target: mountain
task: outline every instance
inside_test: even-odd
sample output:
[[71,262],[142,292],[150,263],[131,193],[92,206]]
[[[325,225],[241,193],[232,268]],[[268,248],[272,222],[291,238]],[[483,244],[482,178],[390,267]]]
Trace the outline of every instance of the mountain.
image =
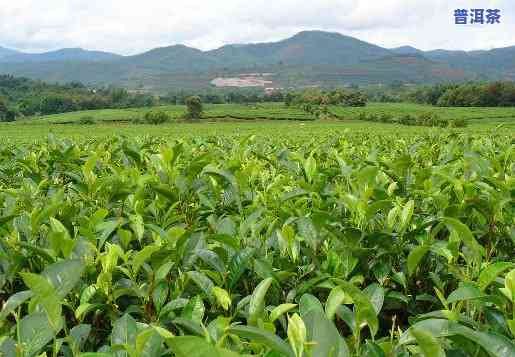
[[414,47],[410,46],[403,46],[399,47],[390,49],[390,51],[395,53],[399,55],[422,55],[424,52]]
[[276,42],[226,45],[215,50],[203,51],[182,45],[157,48],[134,56],[121,56],[110,53],[77,49],[66,49],[39,54],[25,54],[17,53],[0,57],[0,72],[57,82],[79,81],[93,85],[113,84],[126,87],[161,92],[173,89],[195,89],[209,87],[214,78],[232,78],[249,79],[249,83],[274,87],[339,86],[353,84],[388,83],[399,81],[414,83],[430,83],[484,79],[515,79],[515,47],[500,48],[487,51],[448,51],[444,50],[424,51],[408,46],[388,49],[337,33],[318,31],[303,31],[289,38]]
[[494,49],[487,51],[458,51],[438,50],[428,51],[423,54],[428,58],[437,61],[446,63],[455,68],[461,68],[465,70],[476,72],[480,77],[485,79],[492,78],[503,79],[501,78],[515,79],[515,46]]
[[24,53],[13,51],[2,56],[0,51],[0,62],[7,63],[14,63],[31,62],[35,63],[50,62],[73,61],[98,62],[114,60],[121,57],[121,56],[112,53],[97,51],[91,51],[78,48],[66,48],[59,50],[41,53]]
[[0,59],[4,57],[14,55],[20,53],[16,51],[8,48],[0,47]]
[[203,70],[208,69],[214,65],[214,61],[202,51],[182,45],[176,45],[174,46],[164,47],[151,50],[142,54],[126,57],[117,62],[117,65],[133,69],[138,68],[150,70],[177,72],[189,71],[194,72],[198,70]]
[[206,53],[221,63],[236,65],[246,64],[247,66],[258,65],[339,65],[356,64],[362,61],[376,59],[390,55],[389,51],[381,47],[364,42],[357,39],[339,34],[319,31],[303,31],[290,38],[274,43],[267,43],[240,45],[229,45]]

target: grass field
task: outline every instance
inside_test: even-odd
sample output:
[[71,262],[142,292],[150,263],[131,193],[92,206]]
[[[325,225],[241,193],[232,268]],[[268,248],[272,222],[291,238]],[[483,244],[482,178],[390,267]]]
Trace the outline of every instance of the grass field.
[[406,114],[415,115],[431,112],[435,113],[443,119],[450,119],[452,120],[461,118],[466,120],[470,124],[484,124],[485,122],[492,125],[503,124],[508,126],[515,127],[515,108],[508,107],[506,108],[485,108],[445,107],[438,107],[427,105],[404,103],[371,103],[365,107],[330,107],[331,112],[338,117],[346,119],[356,118],[361,113],[390,114],[398,117]]
[[[280,136],[286,141],[292,139],[317,140],[321,137],[328,135],[341,135],[349,131],[355,133],[373,132],[377,135],[384,136],[395,135],[399,137],[405,137],[428,133],[443,133],[449,129],[420,127],[411,127],[400,125],[364,122],[358,121],[311,121],[307,122],[285,121],[218,121],[216,122],[186,123],[175,123],[159,125],[140,125],[125,123],[100,123],[92,125],[64,124],[48,124],[12,123],[0,124],[0,143],[7,144],[19,144],[45,140],[51,133],[60,138],[78,140],[101,139],[107,137],[120,135],[130,137],[139,137],[152,136],[170,140],[181,138],[199,137],[256,135],[261,137]],[[514,135],[515,130],[514,126],[504,126],[498,130],[495,125],[486,122],[482,122],[462,129],[451,129],[456,132],[481,133],[494,131]]]
[[[157,126],[131,124],[130,120],[142,117],[149,108],[110,110],[98,110],[60,114],[27,119],[17,122],[0,124],[0,142],[25,143],[46,139],[49,133],[54,133],[57,137],[76,139],[92,139],[115,135],[138,136],[157,136],[169,139],[197,136],[260,135],[265,136],[281,134],[286,140],[291,137],[303,137],[307,140],[330,133],[342,133],[346,130],[361,132],[371,131],[381,135],[395,134],[405,135],[448,130],[358,121],[355,117],[361,113],[389,113],[396,116],[404,114],[418,114],[433,111],[446,118],[466,118],[470,126],[459,130],[469,132],[483,132],[494,130],[510,133],[515,132],[515,108],[443,108],[409,104],[386,104],[372,103],[363,108],[331,107],[331,111],[341,119],[314,120],[310,115],[296,108],[287,108],[281,103],[267,103],[254,106],[238,105],[205,105],[205,118],[198,123],[171,123]],[[158,108],[167,112],[174,118],[180,117],[185,111],[185,106],[167,106]],[[96,123],[92,125],[79,125],[79,120],[85,117],[91,117]]]
[[[377,114],[386,113],[395,116],[406,114],[416,115],[429,112],[433,112],[445,119],[455,119],[462,118],[473,124],[479,124],[487,121],[493,125],[502,123],[509,126],[515,126],[515,108],[448,108],[406,103],[371,103],[364,107],[353,107],[331,106],[330,110],[336,117],[349,120],[354,119],[361,113],[373,113]],[[315,120],[313,116],[297,108],[291,107],[286,107],[281,103],[261,103],[253,105],[223,104],[204,105],[204,117],[209,118],[221,118],[252,119]],[[128,121],[141,117],[151,109],[145,108],[139,109],[115,109],[84,111],[24,119],[33,123],[65,123],[77,121],[84,117],[90,117],[97,121]],[[185,106],[179,105],[172,105],[155,108],[169,113],[171,117],[177,118],[184,114],[186,110]]]
[[[307,113],[297,108],[287,108],[281,103],[262,103],[251,105],[225,104],[204,105],[204,118],[211,118],[257,119],[292,120],[315,120],[314,116]],[[173,118],[178,118],[184,115],[186,108],[184,105],[170,105],[153,108],[119,109],[112,109],[83,111],[31,118],[24,120],[36,123],[67,123],[77,121],[84,117],[90,117],[97,121],[106,121],[110,122],[129,121],[143,116],[146,111],[153,110],[161,110],[166,112]]]

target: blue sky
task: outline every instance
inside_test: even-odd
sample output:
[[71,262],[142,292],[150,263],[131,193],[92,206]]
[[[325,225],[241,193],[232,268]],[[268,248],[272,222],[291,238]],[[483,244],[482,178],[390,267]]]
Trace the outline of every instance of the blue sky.
[[[180,43],[203,49],[212,49],[227,43],[239,43],[273,41],[290,36],[301,30],[317,29],[339,32],[387,47],[410,45],[423,49],[485,49],[515,45],[515,0],[458,1],[440,0],[301,0],[251,0],[106,0],[0,0],[0,45],[29,52],[38,52],[66,47],[81,47],[89,49],[104,50],[125,54],[135,54],[152,48]],[[453,12],[457,8],[501,8],[501,24],[455,26]]]

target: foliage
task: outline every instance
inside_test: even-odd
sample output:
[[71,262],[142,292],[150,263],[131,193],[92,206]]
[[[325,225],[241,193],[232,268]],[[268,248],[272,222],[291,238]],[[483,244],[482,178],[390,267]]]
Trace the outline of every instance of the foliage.
[[[514,127],[515,109],[510,107],[486,108],[473,108],[439,107],[409,103],[368,103],[366,107],[349,107],[332,105],[326,106],[330,117],[341,119],[356,119],[363,113],[367,115],[372,114],[378,116],[384,115],[399,118],[405,115],[418,116],[429,112],[433,113],[443,120],[452,121],[463,119],[469,125],[475,126],[479,124],[485,127],[494,127],[501,124],[507,127]],[[250,105],[228,104],[204,105],[203,119],[229,118],[245,120],[262,119],[277,120],[314,121],[316,118],[314,114],[310,114],[295,106],[286,106],[282,103],[259,103]],[[123,122],[129,122],[142,117],[147,112],[149,108],[131,108],[127,109],[113,109],[75,112],[56,115],[43,116],[36,119],[30,118],[23,120],[24,125],[29,121],[34,124],[63,123],[72,123],[78,120],[83,116],[92,116],[98,123]],[[154,108],[166,112],[173,118],[183,117],[186,110],[186,106],[178,105],[169,105]]]
[[367,99],[365,94],[357,90],[348,90],[338,89],[331,91],[326,91],[310,89],[299,92],[291,92],[286,94],[285,103],[288,106],[293,105],[299,106],[306,105],[317,106],[340,105],[355,107],[361,107],[366,105]]
[[515,55],[515,46],[484,51],[424,51],[416,50],[407,52],[388,49],[350,37],[339,34],[320,31],[304,31],[287,39],[270,43],[224,46],[212,51],[199,51],[183,46],[169,46],[126,57],[120,60],[119,56],[102,56],[102,60],[89,60],[87,64],[76,58],[42,61],[39,54],[32,60],[30,55],[22,56],[27,60],[10,62],[9,56],[2,58],[0,70],[4,73],[33,76],[51,81],[67,82],[77,80],[98,85],[116,84],[131,88],[150,88],[163,94],[171,88],[185,88],[191,90],[210,88],[213,78],[246,76],[242,69],[258,75],[270,72],[273,76],[263,76],[265,80],[271,79],[275,87],[292,88],[303,88],[307,86],[342,87],[350,82],[362,85],[371,84],[429,84],[450,81],[460,82],[472,78],[496,79],[500,78],[513,79],[513,59]]
[[165,95],[160,96],[160,102],[179,105],[184,105],[188,97],[195,96],[200,97],[202,103],[217,104],[227,104],[231,103],[236,104],[245,104],[271,102],[283,102],[286,94],[281,90],[275,90],[271,92],[263,92],[263,88],[240,88],[236,89],[228,88],[207,88],[209,89],[185,90],[178,90],[170,91]]
[[15,112],[8,108],[6,101],[1,96],[0,98],[0,121],[3,122],[7,122],[14,121],[15,119]]
[[143,117],[142,123],[151,124],[155,125],[162,124],[169,122],[171,119],[170,115],[164,111],[160,110],[154,110],[147,112]]
[[357,91],[347,91],[340,89],[332,91],[309,90],[293,93],[288,93],[285,98],[285,106],[290,107],[295,106],[300,108],[304,111],[318,118],[322,118],[329,115],[328,105],[340,105],[352,107],[363,107],[366,105],[367,99],[364,93]]
[[79,119],[78,123],[82,125],[91,125],[95,124],[95,119],[91,116],[83,116]]
[[203,109],[201,98],[197,96],[193,96],[186,98],[185,102],[187,110],[186,114],[186,118],[191,119],[199,119],[202,117]]
[[43,115],[69,112],[81,110],[88,110],[106,108],[146,107],[155,105],[156,101],[152,96],[145,94],[138,94],[130,93],[126,90],[112,87],[104,88],[88,88],[80,83],[74,82],[66,84],[49,84],[24,78],[15,77],[7,75],[0,75],[0,96],[4,96],[14,116],[29,116],[43,114]]
[[110,138],[102,141],[77,142],[49,137],[46,142],[1,148],[2,172],[0,179],[0,294],[3,304],[0,314],[0,350],[3,354],[25,356],[200,356],[407,356],[436,355],[512,356],[515,352],[515,290],[513,178],[515,171],[513,143],[510,135],[476,135],[430,132],[402,137],[368,132],[318,135],[310,140],[300,136],[228,137],[217,135],[176,140]]
[[419,115],[404,114],[396,118],[392,115],[388,113],[376,114],[372,113],[368,114],[364,113],[360,113],[356,118],[358,120],[373,122],[388,123],[392,123],[410,126],[444,127],[465,127],[468,123],[462,119],[450,119],[440,118],[437,114],[430,112],[417,114]]
[[416,89],[408,95],[408,99],[416,102],[442,106],[459,107],[502,107],[515,106],[515,84],[512,82],[502,82],[481,83],[469,83],[458,85],[454,84],[442,85],[437,85],[430,87],[424,87]]

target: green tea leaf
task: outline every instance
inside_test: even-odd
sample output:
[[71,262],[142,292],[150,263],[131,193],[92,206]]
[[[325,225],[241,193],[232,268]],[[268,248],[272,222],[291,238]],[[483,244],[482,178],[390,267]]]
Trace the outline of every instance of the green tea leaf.
[[461,283],[460,286],[447,297],[447,302],[450,304],[460,301],[464,301],[468,300],[477,299],[483,296],[479,288],[473,284],[469,283]]
[[363,324],[367,324],[369,327],[373,335],[377,334],[379,328],[379,324],[377,316],[375,309],[367,295],[362,292],[355,286],[347,282],[339,282],[345,292],[350,295],[356,307],[356,319],[360,327]]
[[[125,345],[134,346],[136,341],[137,331],[137,321],[128,314],[126,314],[114,322],[111,337],[111,345]],[[129,357],[127,351],[116,351],[114,354],[115,357]]]
[[446,355],[441,345],[435,337],[429,332],[425,330],[416,328],[411,328],[410,331],[411,335],[414,336],[422,352],[425,357],[445,357]]
[[26,316],[20,321],[18,329],[19,329],[19,333],[18,338],[23,347],[24,355],[28,357],[34,356],[42,350],[54,337],[57,332],[50,325],[46,314],[42,313],[34,313]]
[[217,302],[223,309],[227,311],[231,305],[232,302],[229,293],[224,289],[217,287],[213,287],[212,292]]
[[288,327],[287,331],[288,339],[292,348],[294,352],[297,357],[302,357],[304,352],[304,346],[306,342],[306,328],[304,323],[302,319],[298,314],[294,314],[291,318],[288,318]]
[[216,347],[206,342],[203,338],[192,336],[180,336],[169,340],[168,344],[170,348],[177,357],[236,357],[241,356],[237,353]]
[[334,320],[334,317],[339,306],[345,302],[349,303],[349,298],[345,293],[341,287],[338,286],[332,289],[327,299],[325,307],[325,311],[326,315],[329,320]]
[[478,280],[478,284],[481,291],[483,291],[501,274],[507,270],[513,267],[515,264],[510,262],[497,262],[488,266],[484,269],[481,272]]
[[456,232],[457,235],[462,242],[473,252],[479,257],[484,256],[484,248],[477,242],[469,228],[465,224],[454,218],[446,217],[441,220],[445,223],[449,230]]
[[281,304],[273,309],[270,314],[269,318],[270,322],[274,322],[276,320],[281,316],[291,310],[297,307],[297,304]]
[[255,289],[251,297],[249,305],[249,313],[248,324],[252,326],[256,326],[259,318],[263,318],[265,302],[265,296],[267,292],[270,287],[273,280],[272,278],[268,278],[262,281],[261,281]]
[[7,300],[3,306],[2,310],[0,312],[0,322],[4,320],[8,315],[16,310],[22,304],[33,296],[33,292],[31,291],[25,290],[12,295]]
[[412,250],[411,251],[408,256],[407,261],[408,271],[408,275],[411,276],[415,273],[416,269],[421,261],[427,253],[431,247],[422,245],[423,246],[418,246]]
[[250,326],[233,326],[227,330],[227,332],[249,340],[250,341],[263,344],[272,350],[283,355],[287,357],[296,357],[289,345],[277,336],[269,332],[259,328]]
[[301,297],[299,304],[301,316],[305,324],[307,333],[307,341],[311,342],[314,344],[311,348],[312,357],[324,357],[328,356],[341,357],[350,357],[351,355],[345,341],[340,335],[334,324],[327,318],[321,305],[315,297],[307,294]]

